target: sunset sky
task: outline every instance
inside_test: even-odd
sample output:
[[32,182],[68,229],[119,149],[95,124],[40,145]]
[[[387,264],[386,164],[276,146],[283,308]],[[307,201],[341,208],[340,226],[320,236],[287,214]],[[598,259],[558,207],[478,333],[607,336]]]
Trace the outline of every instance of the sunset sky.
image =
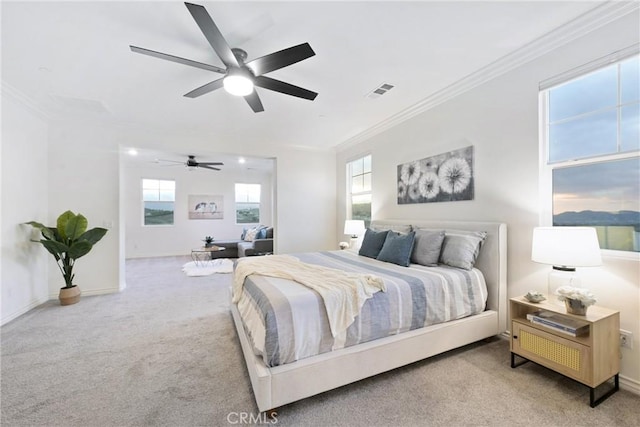
[[595,210],[609,212],[616,212],[622,210],[640,211],[640,159],[633,158],[624,160],[607,162],[570,168],[555,169],[553,173],[554,193],[553,215],[569,211]]

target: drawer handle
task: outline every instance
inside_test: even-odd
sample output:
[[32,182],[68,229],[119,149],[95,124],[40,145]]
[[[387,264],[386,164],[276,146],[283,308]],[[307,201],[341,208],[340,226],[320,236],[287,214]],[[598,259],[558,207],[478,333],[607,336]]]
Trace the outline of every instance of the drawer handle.
[[517,335],[513,335],[513,339],[518,339],[518,336]]

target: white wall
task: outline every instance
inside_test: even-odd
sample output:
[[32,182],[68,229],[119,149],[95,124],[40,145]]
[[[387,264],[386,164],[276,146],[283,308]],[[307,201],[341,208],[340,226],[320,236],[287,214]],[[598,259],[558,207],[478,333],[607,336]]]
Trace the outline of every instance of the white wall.
[[[75,278],[74,283],[80,287],[83,295],[92,295],[116,292],[120,288],[119,265],[119,175],[117,140],[109,130],[88,119],[80,118],[71,122],[55,122],[50,124],[48,164],[49,168],[48,191],[49,221],[53,223],[60,214],[67,210],[82,214],[88,219],[89,228],[102,227],[110,229],[106,234],[93,248],[90,253],[78,260],[74,268]],[[59,288],[64,285],[61,275],[56,271],[51,271],[49,279],[49,292],[51,298],[57,297]]]
[[1,255],[0,267],[1,289],[1,323],[3,324],[49,299],[48,281],[48,268],[50,263],[52,269],[56,269],[53,259],[41,245],[29,241],[33,237],[39,236],[39,232],[32,235],[31,227],[20,224],[32,220],[47,224],[47,179],[48,175],[47,154],[47,124],[23,103],[8,93],[3,85],[2,96],[1,173],[0,195],[2,200],[0,221],[1,229],[0,237]]
[[[234,171],[224,168],[220,171],[201,169],[189,170],[183,166],[167,167],[124,161],[124,181],[123,206],[125,213],[125,258],[179,255],[189,254],[191,249],[204,245],[202,239],[206,236],[213,236],[216,240],[239,239],[245,225],[237,225],[235,221],[235,202],[234,183],[250,183],[261,184],[261,224],[272,225],[272,174],[250,170]],[[174,208],[174,226],[142,226],[142,201],[141,178],[176,180],[176,198]],[[188,195],[223,195],[223,220],[188,220]]]
[[277,204],[278,230],[277,253],[288,253],[337,249],[338,242],[335,238],[336,221],[335,208],[337,200],[335,190],[336,185],[335,176],[336,160],[334,152],[323,152],[299,150],[283,150],[278,154],[277,183]]
[[[539,192],[538,83],[543,80],[638,42],[638,17],[635,13],[551,52],[546,55],[452,99],[357,145],[339,151],[337,165],[338,225],[345,219],[345,162],[360,154],[371,152],[373,165],[373,197],[372,212],[374,219],[445,218],[455,220],[482,220],[506,222],[508,227],[508,292],[511,298],[533,289],[546,293],[548,267],[530,262],[532,228],[539,225]],[[474,145],[475,197],[473,201],[403,205],[396,203],[397,165],[468,146]],[[634,350],[622,349],[621,374],[623,383],[640,391],[640,269],[638,261],[606,257],[602,268],[583,269],[583,284],[594,292],[601,305],[620,310],[622,328],[634,332]],[[343,239],[342,231],[338,226],[335,238]]]

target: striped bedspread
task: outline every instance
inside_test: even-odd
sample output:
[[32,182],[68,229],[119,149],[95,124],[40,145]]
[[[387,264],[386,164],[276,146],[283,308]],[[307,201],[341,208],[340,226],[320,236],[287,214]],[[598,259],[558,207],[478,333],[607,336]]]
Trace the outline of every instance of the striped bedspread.
[[468,271],[449,267],[425,267],[413,264],[409,267],[403,267],[358,255],[350,251],[330,251],[298,254],[293,255],[305,262],[352,272],[374,274],[384,280],[386,292],[378,292],[365,302],[359,315],[344,333],[334,338],[331,333],[323,301],[318,293],[300,284],[286,279],[252,275],[246,278],[242,294],[237,304],[248,336],[252,343],[256,354],[262,357],[267,366],[276,366],[319,354],[407,331],[480,313],[485,309],[487,290],[484,278],[478,269]]

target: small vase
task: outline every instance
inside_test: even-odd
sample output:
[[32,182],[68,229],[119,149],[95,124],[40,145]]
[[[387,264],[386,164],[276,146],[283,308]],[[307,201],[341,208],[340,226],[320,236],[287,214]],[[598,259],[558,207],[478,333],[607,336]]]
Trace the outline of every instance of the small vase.
[[578,315],[586,315],[587,307],[580,300],[574,299],[568,299],[568,298],[564,300],[567,312],[568,313]]
[[59,295],[60,304],[64,306],[65,305],[71,305],[79,302],[81,294],[80,288],[76,285],[69,288],[61,288]]

